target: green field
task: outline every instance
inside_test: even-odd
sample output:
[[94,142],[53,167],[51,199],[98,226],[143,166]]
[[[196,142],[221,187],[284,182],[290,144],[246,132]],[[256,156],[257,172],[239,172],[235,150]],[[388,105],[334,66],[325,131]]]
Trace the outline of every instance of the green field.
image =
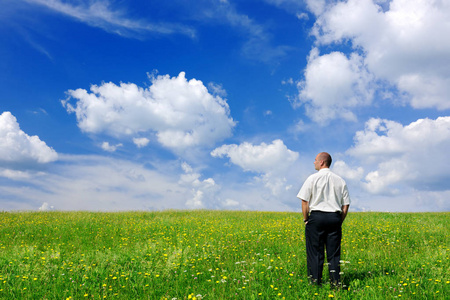
[[450,213],[349,213],[343,227],[342,279],[346,288],[334,290],[327,284],[320,288],[309,285],[306,275],[304,229],[301,215],[297,213],[210,211],[165,211],[161,212],[132,212],[110,213],[76,212],[40,212],[0,213],[0,299],[329,299],[448,299],[450,292],[450,246],[448,234],[450,230]]

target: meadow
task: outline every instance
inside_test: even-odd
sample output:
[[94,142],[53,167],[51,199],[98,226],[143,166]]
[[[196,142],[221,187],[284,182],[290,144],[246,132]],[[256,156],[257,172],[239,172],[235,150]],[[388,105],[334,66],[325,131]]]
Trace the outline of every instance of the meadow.
[[[134,212],[101,213],[97,212],[0,212],[0,299],[331,299],[448,299],[450,294],[449,253],[450,213],[350,213],[343,225],[342,260],[341,266],[343,287],[335,290],[326,284],[319,288],[310,285],[306,276],[306,263],[303,221],[300,213],[196,210],[190,211]],[[325,266],[324,281],[328,277]]]

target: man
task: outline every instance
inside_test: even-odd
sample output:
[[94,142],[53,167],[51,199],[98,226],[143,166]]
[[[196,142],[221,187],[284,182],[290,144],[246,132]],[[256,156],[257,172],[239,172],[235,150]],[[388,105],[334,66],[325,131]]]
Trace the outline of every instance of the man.
[[337,285],[340,283],[340,249],[342,232],[341,226],[347,214],[350,202],[347,186],[344,180],[329,170],[332,160],[330,154],[323,152],[317,155],[314,162],[315,168],[318,172],[308,177],[304,183],[297,196],[302,202],[302,210],[305,226],[305,232],[307,259],[307,267],[308,275],[312,283],[321,285],[324,259],[324,248],[326,247],[327,258],[331,283]]

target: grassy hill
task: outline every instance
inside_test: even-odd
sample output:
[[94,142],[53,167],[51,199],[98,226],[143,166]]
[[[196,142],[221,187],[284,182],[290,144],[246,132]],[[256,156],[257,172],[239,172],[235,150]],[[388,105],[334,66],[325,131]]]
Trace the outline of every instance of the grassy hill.
[[332,290],[328,284],[319,289],[309,285],[306,275],[306,261],[303,223],[301,214],[239,211],[201,211],[188,211],[98,213],[90,212],[40,212],[0,213],[0,299],[329,299],[446,299],[450,293],[450,245],[449,241],[450,213],[349,213],[343,227],[342,260],[342,277],[345,289]]

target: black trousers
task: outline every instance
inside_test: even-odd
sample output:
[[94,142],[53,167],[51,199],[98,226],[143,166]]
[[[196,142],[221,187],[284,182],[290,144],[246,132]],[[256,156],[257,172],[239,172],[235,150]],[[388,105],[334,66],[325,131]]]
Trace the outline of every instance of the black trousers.
[[336,284],[340,283],[340,257],[342,230],[342,221],[341,214],[337,212],[331,212],[311,211],[305,230],[306,247],[307,257],[307,264],[308,276],[312,282],[320,285],[322,282],[322,276],[324,260],[324,251],[326,247],[327,260],[329,271],[329,276],[332,283]]

